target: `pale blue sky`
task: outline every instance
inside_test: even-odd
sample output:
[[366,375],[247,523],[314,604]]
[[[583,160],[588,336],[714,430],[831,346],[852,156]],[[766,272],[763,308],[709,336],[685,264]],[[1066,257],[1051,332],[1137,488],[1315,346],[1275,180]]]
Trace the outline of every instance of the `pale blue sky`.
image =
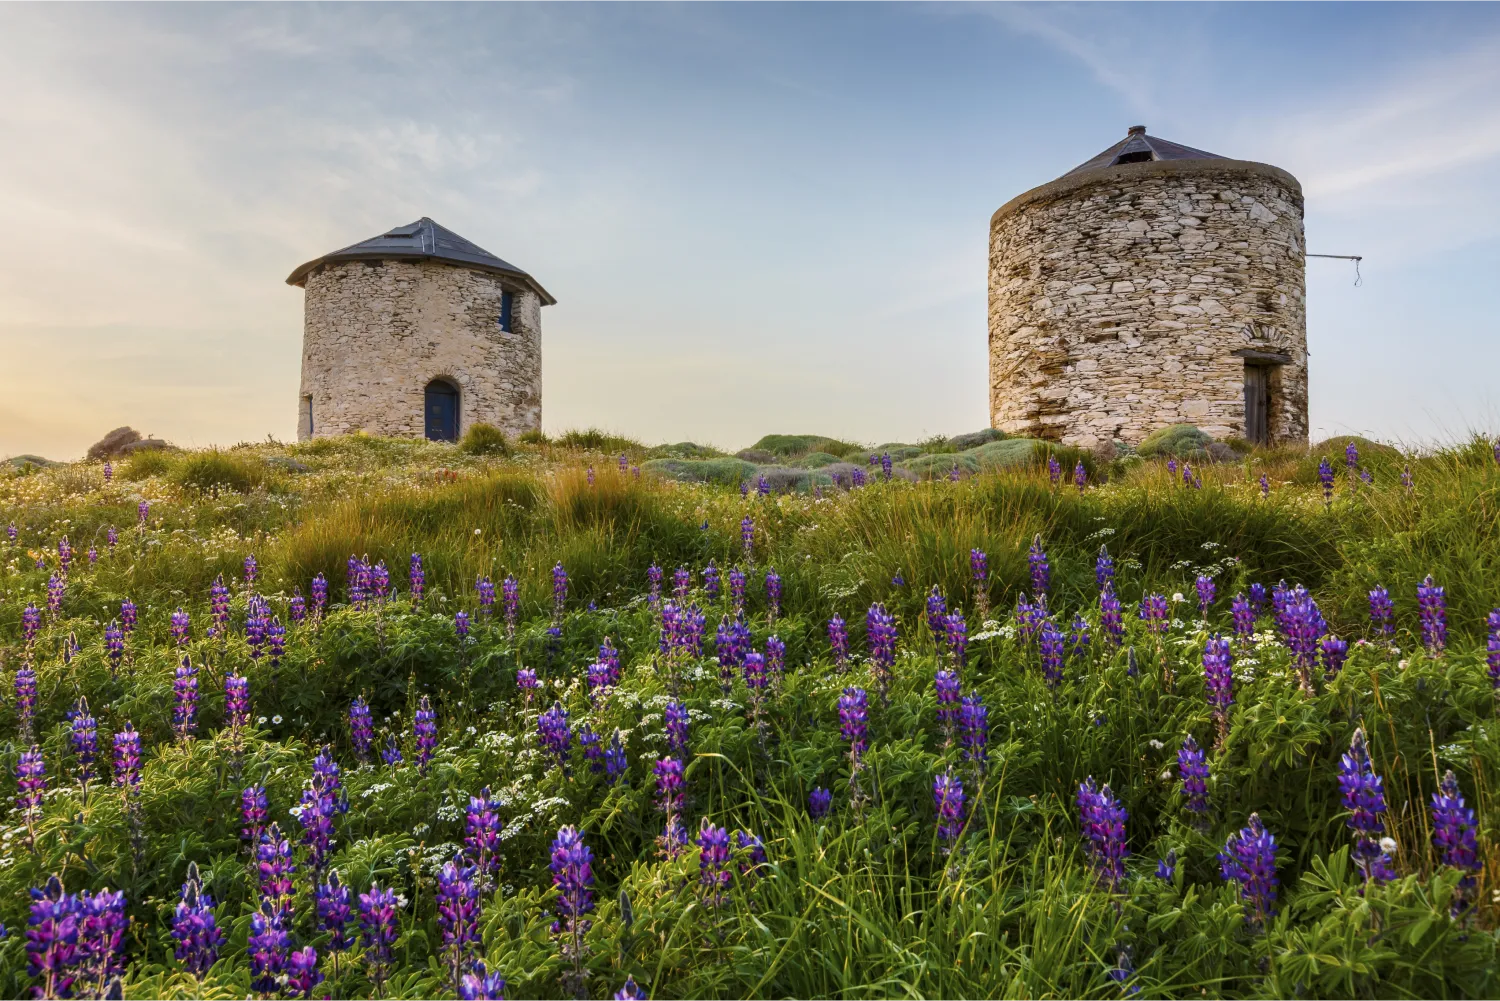
[[1311,251],[1365,254],[1363,288],[1346,262],[1312,261],[1308,281],[1314,434],[1350,431],[1417,441],[1500,427],[1495,275],[1500,264],[1500,8],[1492,5],[915,5],[5,6],[0,11],[0,452],[75,456],[105,429],[124,423],[191,445],[294,435],[303,294],[283,281],[298,263],[425,214],[533,273],[560,301],[544,312],[544,423],[550,430],[593,424],[653,441],[691,438],[739,448],[765,432],[820,432],[876,442],[986,425],[986,248],[988,216],[1011,196],[1063,173],[1145,122],[1154,134],[1224,155],[1278,164],[1303,181]]

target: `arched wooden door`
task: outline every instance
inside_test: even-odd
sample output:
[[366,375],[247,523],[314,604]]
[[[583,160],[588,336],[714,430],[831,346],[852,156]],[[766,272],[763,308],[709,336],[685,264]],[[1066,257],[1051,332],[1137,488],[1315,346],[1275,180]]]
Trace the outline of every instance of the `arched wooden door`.
[[454,441],[458,438],[459,420],[459,390],[446,380],[438,379],[429,383],[425,391],[425,437],[430,440],[441,441]]

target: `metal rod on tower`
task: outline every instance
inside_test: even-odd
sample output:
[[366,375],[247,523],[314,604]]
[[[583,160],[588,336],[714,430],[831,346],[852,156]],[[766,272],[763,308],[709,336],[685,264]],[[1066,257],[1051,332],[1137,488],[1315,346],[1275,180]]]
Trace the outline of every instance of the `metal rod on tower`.
[[1356,278],[1354,284],[1355,287],[1359,287],[1362,283],[1362,277],[1360,273],[1360,263],[1362,260],[1362,255],[1349,255],[1319,254],[1307,253],[1305,257],[1315,257],[1337,259],[1352,260],[1355,264]]

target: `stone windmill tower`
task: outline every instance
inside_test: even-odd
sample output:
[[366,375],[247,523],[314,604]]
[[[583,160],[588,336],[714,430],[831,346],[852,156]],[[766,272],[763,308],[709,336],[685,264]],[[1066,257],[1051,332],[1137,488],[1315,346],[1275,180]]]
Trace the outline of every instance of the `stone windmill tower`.
[[1158,427],[1192,423],[1216,437],[1239,437],[1258,443],[1306,440],[1308,423],[1303,210],[1301,187],[1292,175],[1271,165],[1222,157],[1149,136],[1137,125],[1121,141],[1059,178],[1019,195],[1001,207],[991,218],[989,269],[990,422],[997,429],[1087,447],[1116,438],[1133,444]]
[[373,434],[454,441],[476,422],[492,424],[512,435],[539,429],[541,416],[540,309],[556,300],[530,275],[426,217],[305,263],[288,276],[287,283],[305,288],[304,345],[298,415],[298,440],[363,430]]

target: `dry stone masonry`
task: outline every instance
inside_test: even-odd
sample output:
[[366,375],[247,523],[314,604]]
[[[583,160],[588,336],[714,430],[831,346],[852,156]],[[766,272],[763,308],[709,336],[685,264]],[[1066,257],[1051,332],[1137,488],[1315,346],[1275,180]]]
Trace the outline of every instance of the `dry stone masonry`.
[[[540,428],[541,416],[541,307],[555,301],[527,274],[426,218],[301,266],[287,281],[305,287],[304,344],[298,427],[298,440],[362,431],[387,436],[455,438],[480,421],[515,435]],[[435,419],[433,406],[451,408]]]
[[1001,207],[991,219],[989,278],[991,425],[1000,430],[1088,447],[1116,439],[1135,444],[1157,427],[1182,423],[1194,424],[1217,438],[1237,437],[1261,442],[1306,440],[1308,426],[1303,213],[1301,186],[1289,173],[1265,164],[1228,159],[1151,137],[1138,125],[1119,143],[1057,180],[1026,192]]

